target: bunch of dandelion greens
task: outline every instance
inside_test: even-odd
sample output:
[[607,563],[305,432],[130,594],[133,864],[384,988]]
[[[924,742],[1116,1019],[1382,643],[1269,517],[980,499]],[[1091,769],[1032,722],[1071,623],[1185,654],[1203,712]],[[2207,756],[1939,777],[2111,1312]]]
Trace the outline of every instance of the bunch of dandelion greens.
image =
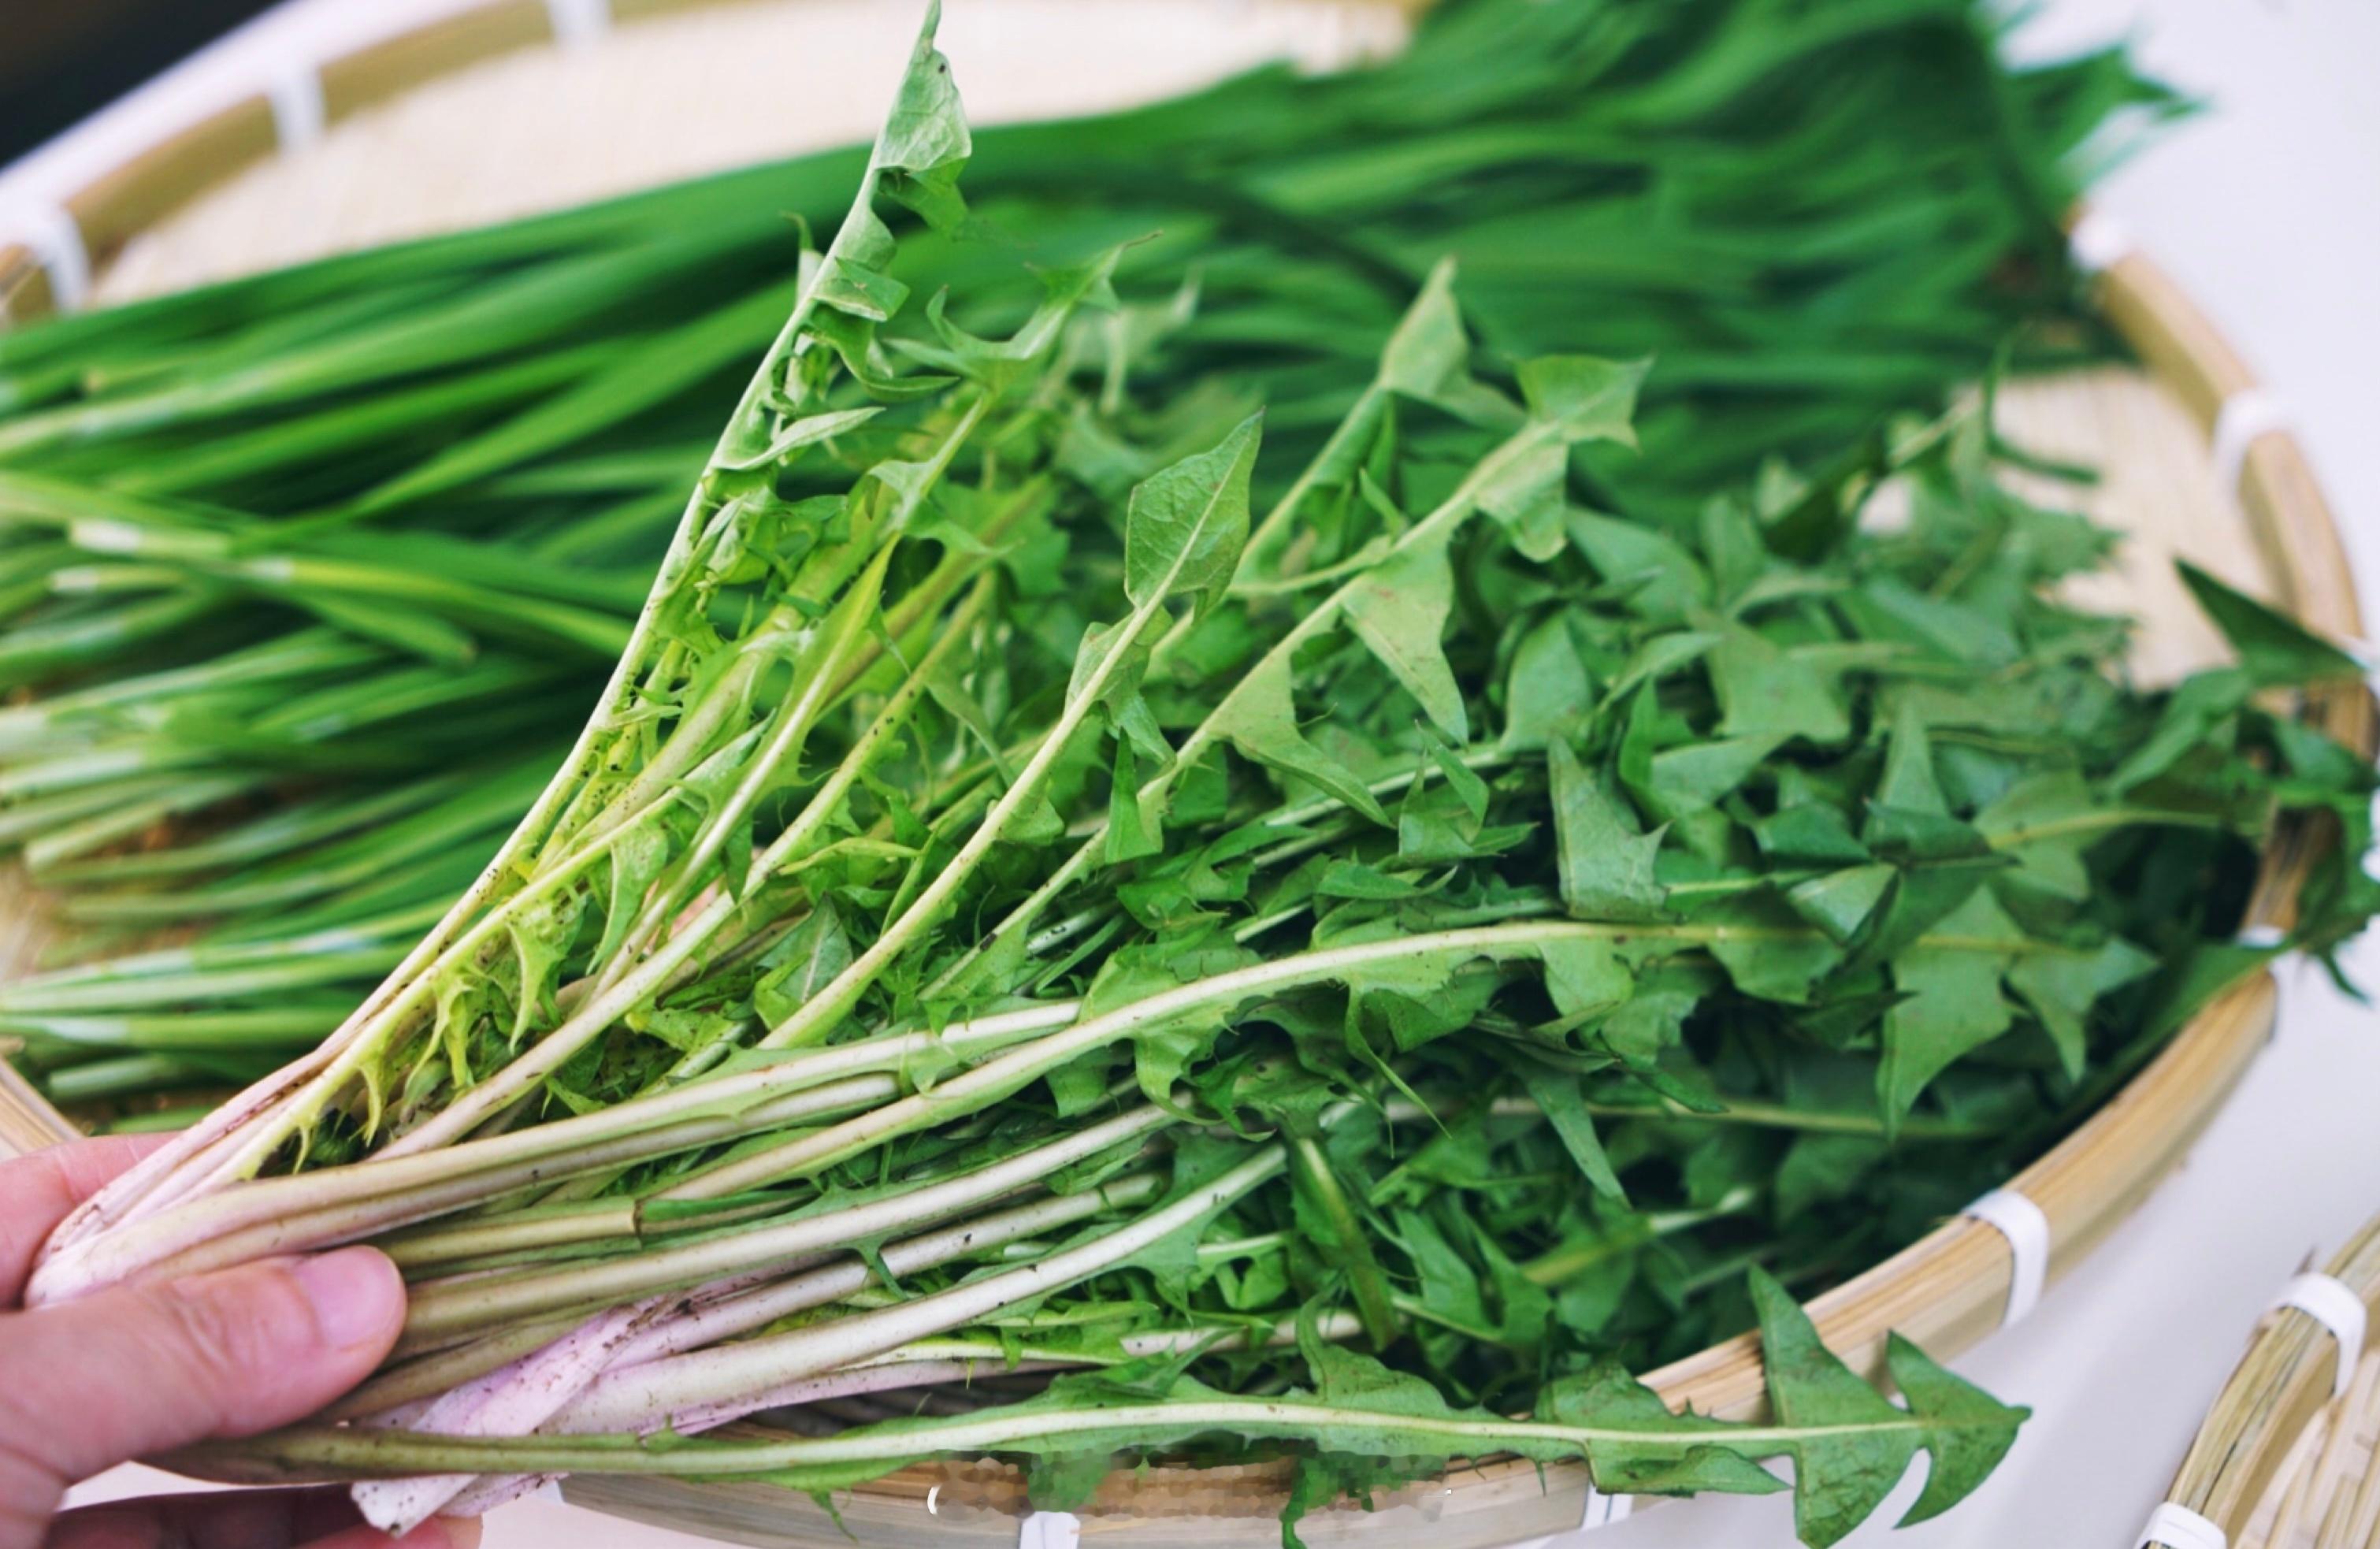
[[[686,483],[787,307],[798,237],[784,210],[828,228],[865,156],[839,151],[482,231],[385,248],[0,335],[0,680],[47,695],[0,717],[0,831],[71,926],[61,945],[83,958],[170,945],[240,947],[239,974],[84,963],[0,1005],[0,1031],[55,1098],[103,1104],[151,1090],[222,1091],[319,1039],[388,959],[335,977],[311,946],[327,930],[412,919],[451,901],[522,813],[625,638]],[[1398,59],[1316,79],[1269,68],[1180,100],[1084,123],[997,128],[978,147],[975,214],[1014,248],[928,237],[894,256],[894,276],[921,294],[953,286],[990,328],[1007,331],[1038,302],[1018,252],[1065,267],[1144,232],[1117,272],[1139,294],[1204,291],[1196,310],[1139,309],[1111,323],[1131,346],[1052,457],[1114,495],[1190,445],[1187,431],[1136,446],[1103,423],[1127,384],[1154,403],[1268,402],[1269,462],[1301,465],[1369,377],[1376,346],[1439,253],[1456,253],[1488,342],[1512,358],[1568,349],[1663,355],[1641,419],[1646,457],[1581,453],[1603,498],[1636,511],[1684,513],[1767,454],[1831,457],[1898,407],[1929,409],[2020,322],[2076,318],[2055,222],[2113,111],[2173,105],[2111,53],[2050,67],[2010,68],[1967,0],[1903,0],[1832,29],[1754,0],[1560,6],[1477,0],[1437,6]],[[455,799],[450,776],[497,748],[519,805]],[[294,1005],[255,986],[265,964],[310,987]],[[199,1048],[162,1030],[171,1011],[212,1031]]]
[[[193,1460],[217,1472],[353,1476],[375,1522],[484,1506],[555,1470],[760,1474],[824,1492],[928,1455],[991,1450],[1036,1460],[1037,1494],[1076,1499],[1115,1455],[1297,1456],[1291,1512],[1487,1450],[1586,1459],[1607,1490],[1777,1490],[1759,1458],[1792,1457],[1803,1536],[1828,1543],[1868,1514],[1918,1449],[1934,1459],[1918,1516],[1955,1504],[2004,1453],[2022,1417],[1897,1346],[1894,1406],[1827,1355],[1787,1291],[1847,1275],[2012,1169],[2089,1106],[2093,1083],[2256,958],[2222,944],[2269,825],[2332,813],[2367,845],[2369,771],[2259,698],[2355,665],[2253,603],[2197,578],[2244,665],[2149,696],[2110,676],[2123,629],[2054,602],[2051,584],[2104,558],[2103,533],[2000,490],[1977,418],[1915,427],[1817,482],[1782,475],[1665,526],[1580,505],[1578,459],[1630,439],[1642,368],[1570,355],[1522,360],[1509,391],[1481,374],[1444,265],[1430,274],[1336,421],[1258,518],[1259,423],[1231,402],[1163,403],[1132,383],[1111,252],[1038,276],[1039,302],[1001,338],[962,329],[940,295],[907,334],[893,213],[953,232],[971,140],[929,24],[851,205],[716,444],[596,712],[495,860],[328,1041],[171,1143],[60,1226],[32,1280],[33,1299],[350,1240],[383,1244],[413,1281],[407,1327],[391,1363],[325,1421]],[[1061,1374],[1022,1403],[767,1445],[685,1439],[747,1412],[921,1386],[955,1406],[990,1372]],[[1774,1419],[1752,1427],[1671,1413],[1625,1371],[1756,1322],[1767,1348]],[[2375,884],[2337,864],[2309,892],[2299,941],[2322,947],[2370,912]],[[1120,505],[1078,458],[1086,424],[1149,466]],[[1912,494],[1905,531],[1861,532],[1863,502],[1888,478]]]

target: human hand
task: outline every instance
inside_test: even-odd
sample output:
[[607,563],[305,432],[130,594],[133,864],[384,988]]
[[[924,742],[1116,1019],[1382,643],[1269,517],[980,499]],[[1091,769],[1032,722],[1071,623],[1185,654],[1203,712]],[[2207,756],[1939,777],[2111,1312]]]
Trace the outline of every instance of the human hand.
[[[246,1435],[304,1418],[367,1376],[392,1347],[403,1322],[405,1293],[397,1269],[377,1250],[357,1247],[303,1259],[277,1260],[159,1283],[115,1287],[58,1306],[21,1311],[21,1289],[40,1244],[67,1212],[162,1140],[121,1138],[74,1143],[0,1165],[0,1549],[388,1549],[398,1541],[361,1524],[344,1490],[225,1492],[122,1501],[58,1513],[67,1487],[119,1462],[206,1439]],[[475,1549],[477,1522],[437,1519],[406,1536],[403,1549]]]

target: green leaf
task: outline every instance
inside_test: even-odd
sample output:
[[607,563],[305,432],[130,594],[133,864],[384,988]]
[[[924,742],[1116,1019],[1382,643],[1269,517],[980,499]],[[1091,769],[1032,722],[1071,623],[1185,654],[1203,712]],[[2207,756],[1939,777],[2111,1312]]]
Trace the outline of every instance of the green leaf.
[[754,1010],[770,1026],[786,1020],[846,968],[855,955],[832,898],[820,898],[805,920],[784,937],[771,954],[777,964],[759,981],[754,992]]
[[1150,608],[1172,595],[1191,594],[1194,617],[1201,616],[1224,596],[1249,530],[1248,491],[1259,441],[1261,415],[1241,421],[1215,447],[1184,458],[1142,482],[1132,493],[1125,526],[1125,591],[1136,607]]
[[1802,801],[1788,805],[1752,824],[1752,833],[1764,856],[1772,861],[1798,864],[1856,864],[1872,860],[1872,853],[1854,835],[1841,810],[1821,801]]
[[2001,1405],[1937,1366],[1896,1335],[1888,1344],[1888,1369],[1909,1402],[1906,1410],[1893,1405],[1850,1371],[1822,1342],[1808,1317],[1772,1275],[1755,1266],[1750,1273],[1772,1411],[1782,1425],[1819,1433],[1791,1440],[1797,1533],[1813,1549],[1834,1544],[1866,1519],[1892,1490],[1921,1446],[1932,1458],[1927,1486],[1902,1526],[1931,1517],[1966,1496],[2005,1454],[2028,1411]]
[[1469,371],[1470,347],[1452,292],[1455,262],[1449,256],[1434,265],[1418,296],[1394,331],[1381,357],[1377,381],[1386,389],[1440,409],[1473,424],[1494,429],[1516,429],[1522,421],[1521,411],[1504,396],[1475,379]]
[[1898,875],[1894,867],[1874,863],[1853,867],[1810,879],[1790,888],[1785,896],[1795,913],[1825,932],[1835,943],[1848,945],[1871,917]]
[[1483,822],[1487,816],[1488,793],[1487,782],[1461,757],[1458,750],[1433,742],[1429,750],[1431,759],[1444,777],[1446,784],[1474,822]]
[[2234,589],[2185,560],[2177,560],[2177,568],[2195,600],[2238,653],[2242,665],[2258,686],[2298,685],[2363,677],[2363,668],[2354,657],[2303,628],[2295,620]]
[[1399,1327],[1386,1277],[1372,1250],[1370,1238],[1323,1146],[1309,1135],[1291,1140],[1292,1177],[1301,1233],[1349,1281],[1367,1335],[1377,1348],[1394,1343]]
[[868,406],[857,409],[815,414],[797,419],[782,428],[765,447],[742,457],[722,459],[717,466],[731,470],[749,470],[770,467],[787,459],[794,451],[828,441],[863,424],[883,411],[880,406]]
[[1766,1495],[1790,1487],[1758,1467],[1749,1450],[1730,1445],[1726,1423],[1695,1413],[1673,1414],[1658,1396],[1607,1357],[1582,1374],[1547,1385],[1536,1409],[1540,1421],[1603,1432],[1588,1449],[1595,1484],[1606,1493],[1685,1494],[1706,1491]]
[[932,46],[939,21],[940,0],[932,1],[874,150],[872,166],[897,175],[887,181],[887,190],[941,230],[956,226],[965,208],[957,190],[958,177],[972,152],[971,135],[947,59]]
[[1654,878],[1654,861],[1661,842],[1661,833],[1643,834],[1626,804],[1581,764],[1563,743],[1549,747],[1550,799],[1554,814],[1561,895],[1567,910],[1576,918],[1609,920],[1652,920],[1663,916],[1666,891]]
[[1315,889],[1320,896],[1354,899],[1390,900],[1414,896],[1420,889],[1410,880],[1357,861],[1335,860],[1327,862]]
[[2090,884],[2082,852],[2108,831],[2091,823],[2100,807],[2078,770],[2061,769],[2037,774],[2018,782],[1976,814],[1973,826],[2003,854],[2014,858],[2026,887],[2051,897],[2078,903],[2088,896]]
[[1584,1176],[1597,1193],[1625,1203],[1625,1191],[1602,1146],[1574,1074],[1524,1066],[1521,1071],[1524,1089],[1544,1114]]
[[2006,975],[2009,986],[2023,998],[2051,1038],[2069,1079],[2080,1079],[2087,1062],[2086,1023],[2092,1008],[2102,995],[2147,975],[2157,967],[2156,958],[2120,938],[2112,938],[2093,953],[2038,953],[2020,959]]
[[1111,865],[1160,853],[1164,849],[1160,817],[1145,807],[1138,794],[1138,775],[1130,739],[1119,738],[1116,746],[1105,846],[1105,856]]
[[1568,462],[1567,447],[1558,442],[1541,439],[1528,445],[1484,482],[1477,494],[1479,506],[1504,527],[1516,549],[1531,561],[1545,562],[1561,552],[1566,541],[1564,527]]
[[1564,1020],[1577,1020],[1602,1014],[1628,1002],[1636,986],[1635,974],[1621,953],[1609,942],[1591,939],[1565,938],[1540,943],[1539,950],[1547,992]]
[[1931,1461],[1925,1487],[1898,1525],[1907,1527],[1939,1515],[1971,1494],[2005,1457],[2029,1410],[2002,1404],[1942,1368],[1896,1332],[1888,1336],[1886,1366],[1894,1384],[1902,1393],[1911,1412],[1927,1421],[1925,1435]]
[[1233,690],[1214,714],[1215,731],[1244,756],[1259,764],[1306,780],[1386,827],[1390,817],[1361,778],[1307,740],[1299,730],[1291,696],[1291,673],[1287,659],[1269,654]]
[[1949,811],[1934,768],[1930,739],[1912,701],[1903,700],[1889,739],[1885,772],[1871,799],[1877,805],[1903,811],[1948,816]]
[[[1894,986],[1909,997],[1886,1013],[1883,1060],[1878,1068],[1878,1094],[1888,1125],[1908,1112],[1926,1085],[1955,1059],[2008,1031],[2014,1012],[2000,992],[2000,980],[2015,959],[2004,952],[1977,948],[1976,944],[2019,941],[2022,934],[1986,892],[1977,891],[1932,927],[1924,941],[1902,951],[1890,963]],[[1956,945],[1931,945],[1945,940],[1964,944]]]
[[1711,579],[1699,562],[1684,547],[1654,528],[1573,508],[1567,513],[1566,525],[1572,544],[1586,557],[1608,583],[1623,589],[1628,609],[1653,623],[1681,622],[1691,610],[1708,604],[1712,599]]
[[1697,921],[1743,929],[1744,936],[1724,935],[1711,944],[1710,952],[1727,970],[1737,989],[1756,998],[1798,1005],[1810,1003],[1816,984],[1843,963],[1844,949],[1827,934],[1807,929],[1794,909],[1772,896],[1735,897],[1697,914]]
[[1459,743],[1468,740],[1468,722],[1463,697],[1444,652],[1442,638],[1453,600],[1454,578],[1443,540],[1402,545],[1389,558],[1349,583],[1343,606],[1352,629],[1446,735]]
[[1803,738],[1821,745],[1840,742],[1851,734],[1851,723],[1840,689],[1830,675],[1783,650],[1757,632],[1738,624],[1730,624],[1706,659],[1713,688],[1722,707],[1721,737],[1773,736]]
[[1642,788],[1631,787],[1650,811],[1666,821],[1677,821],[1710,808],[1748,781],[1783,739],[1772,734],[1690,743],[1664,750],[1653,756]]
[[1533,751],[1554,740],[1566,740],[1579,733],[1594,710],[1593,687],[1586,668],[1572,640],[1564,618],[1559,615],[1544,618],[1524,636],[1505,677],[1503,747],[1517,751]]
[[1620,362],[1586,356],[1546,356],[1524,361],[1515,370],[1532,421],[1550,427],[1565,444],[1604,440],[1633,446],[1636,444],[1633,424],[1638,390],[1650,366],[1649,360]]

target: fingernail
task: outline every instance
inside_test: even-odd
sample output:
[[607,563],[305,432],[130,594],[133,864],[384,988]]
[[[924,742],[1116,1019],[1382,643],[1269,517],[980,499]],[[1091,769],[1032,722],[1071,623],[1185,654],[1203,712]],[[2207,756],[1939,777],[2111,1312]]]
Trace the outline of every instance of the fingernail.
[[402,1317],[402,1282],[392,1262],[375,1249],[353,1247],[299,1260],[290,1271],[309,1301],[322,1336],[334,1348],[341,1348],[382,1340]]
[[431,1525],[444,1531],[445,1549],[477,1549],[481,1540],[482,1528],[480,1518],[436,1518]]

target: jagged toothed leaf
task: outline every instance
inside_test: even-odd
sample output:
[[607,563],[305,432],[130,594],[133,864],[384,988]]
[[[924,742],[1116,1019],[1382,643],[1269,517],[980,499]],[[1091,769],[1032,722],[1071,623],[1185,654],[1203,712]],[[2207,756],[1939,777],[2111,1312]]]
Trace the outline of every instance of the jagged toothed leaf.
[[1214,717],[1215,732],[1252,762],[1307,781],[1385,826],[1390,821],[1386,811],[1357,774],[1307,740],[1299,728],[1291,694],[1292,677],[1287,660],[1269,656],[1236,687]]
[[1503,685],[1504,727],[1500,745],[1516,751],[1534,751],[1555,740],[1567,740],[1582,731],[1594,708],[1594,686],[1572,638],[1567,619],[1558,615],[1541,620],[1523,637],[1513,653]]
[[1524,1088],[1543,1113],[1583,1175],[1596,1191],[1624,1203],[1627,1195],[1600,1140],[1575,1077],[1567,1072],[1532,1068],[1524,1072]]
[[2001,1405],[1947,1372],[1895,1335],[1888,1350],[1888,1367],[1909,1405],[1897,1408],[1852,1372],[1820,1340],[1807,1315],[1775,1279],[1755,1267],[1751,1273],[1771,1409],[1785,1426],[1815,1433],[1794,1440],[1796,1528],[1804,1543],[1826,1549],[1864,1520],[1892,1490],[1919,1449],[1932,1458],[1928,1485],[1903,1522],[1921,1521],[1964,1498],[2005,1453],[2028,1411]]
[[1726,968],[1738,991],[1759,999],[1800,1005],[1812,1002],[1820,982],[1844,962],[1845,951],[1828,932],[1808,930],[1793,907],[1772,896],[1755,895],[1726,900],[1696,915],[1696,921],[1718,924],[1723,932],[1711,945],[1712,955]]
[[1804,738],[1820,745],[1840,742],[1850,735],[1851,724],[1842,692],[1832,676],[1758,632],[1740,625],[1727,626],[1706,657],[1723,716],[1718,731],[1721,737],[1770,736]]
[[765,1022],[774,1025],[790,1018],[847,967],[855,955],[838,909],[832,897],[820,899],[803,921],[770,954],[776,961],[754,986],[753,1009]]
[[1569,1020],[1581,1020],[1610,1011],[1626,1003],[1635,990],[1636,976],[1625,955],[1608,940],[1572,937],[1543,942],[1538,948],[1548,993],[1558,1013]]
[[1068,324],[1088,311],[1112,311],[1117,304],[1111,279],[1124,250],[1111,247],[1086,262],[1042,271],[1044,296],[1031,314],[1005,339],[988,339],[968,332],[947,316],[948,293],[939,292],[928,302],[927,319],[940,344],[930,346],[913,339],[895,340],[894,348],[932,367],[988,386],[1005,387],[1016,382],[1060,339]]
[[2290,684],[2361,678],[2366,670],[2354,657],[2308,630],[2303,625],[2229,586],[2187,560],[2177,560],[2177,568],[2193,598],[2238,653],[2242,665],[2259,685]]
[[892,234],[871,209],[855,207],[835,250],[821,259],[809,291],[819,304],[871,323],[887,322],[905,305],[909,288],[883,271],[896,249]]
[[1895,1332],[1888,1337],[1887,1370],[1912,1414],[1930,1423],[1925,1436],[1930,1462],[1926,1485],[1898,1525],[1905,1527],[1936,1517],[1964,1500],[2003,1460],[2029,1410],[2001,1404],[1978,1388],[1945,1370],[1905,1337]]
[[1887,1013],[1883,1029],[1884,1056],[1877,1072],[1878,1093],[1888,1123],[1908,1112],[1926,1085],[1956,1058],[2008,1031],[2015,1013],[2000,991],[2002,976],[2013,966],[2022,935],[1986,891],[1976,891],[1891,961],[1892,982],[1904,998]]
[[1116,743],[1104,854],[1111,864],[1159,854],[1164,849],[1160,815],[1146,809],[1138,792],[1137,766],[1130,739],[1119,738]]
[[1515,549],[1529,559],[1544,562],[1560,553],[1566,543],[1568,451],[1559,439],[1541,438],[1523,448],[1484,482],[1478,493],[1479,506],[1506,529]]
[[2088,1060],[2088,1020],[2099,998],[2154,971],[2158,964],[2151,954],[2120,938],[2111,938],[2095,950],[2040,952],[2022,957],[2006,972],[2006,982],[2035,1015],[2047,1033],[2070,1079],[2080,1079]]
[[1548,755],[1550,791],[1562,898],[1571,914],[1585,919],[1647,920],[1662,916],[1666,890],[1655,880],[1654,859],[1661,845],[1661,832],[1645,833],[1608,782],[1583,766],[1564,743],[1552,743]]
[[1468,740],[1468,721],[1462,693],[1445,654],[1442,638],[1453,600],[1454,578],[1444,542],[1402,544],[1387,559],[1354,580],[1343,604],[1351,628],[1445,734],[1458,742]]
[[1804,880],[1787,890],[1786,900],[1797,916],[1820,929],[1838,945],[1848,945],[1862,932],[1899,875],[1895,868],[1881,863],[1849,867]]
[[1377,380],[1381,386],[1485,427],[1509,430],[1521,422],[1522,413],[1508,398],[1476,379],[1470,372],[1470,346],[1454,297],[1455,261],[1447,257],[1434,265],[1422,289],[1392,334],[1382,354]]
[[1683,619],[1691,610],[1709,604],[1713,587],[1707,570],[1684,546],[1655,528],[1575,508],[1565,514],[1569,539],[1609,585],[1619,591],[1630,610],[1655,623],[1672,623]]
[[1782,1426],[1818,1433],[1791,1441],[1786,1447],[1795,1461],[1795,1520],[1798,1536],[1815,1549],[1834,1543],[1868,1517],[1893,1489],[1925,1440],[1923,1421],[1894,1406],[1849,1370],[1820,1338],[1813,1323],[1791,1295],[1757,1266],[1749,1272],[1755,1306],[1759,1317],[1762,1359],[1772,1410]]
[[897,176],[887,178],[887,192],[909,206],[938,229],[953,229],[965,213],[957,179],[972,152],[972,138],[948,61],[932,44],[940,18],[940,0],[932,0],[873,152],[872,165]]
[[1553,1424],[1594,1430],[1597,1434],[1587,1449],[1596,1484],[1608,1494],[1692,1494],[1706,1490],[1756,1494],[1783,1491],[1790,1486],[1761,1470],[1752,1458],[1765,1454],[1730,1445],[1726,1423],[1692,1413],[1673,1414],[1660,1397],[1614,1360],[1603,1360],[1585,1372],[1549,1384],[1538,1402],[1536,1417]]
[[1611,440],[1632,447],[1636,444],[1633,424],[1638,390],[1651,364],[1645,360],[1622,362],[1585,356],[1548,356],[1524,361],[1515,369],[1532,421],[1552,429],[1565,444]]
[[2079,770],[2068,768],[2041,773],[2019,781],[1974,815],[1973,825],[1999,851],[2013,858],[2021,870],[1997,884],[2004,888],[2019,879],[2026,889],[2060,900],[2077,903],[2088,895],[2089,879],[2082,854],[2096,841],[2107,836],[2107,827],[2094,820],[2103,809]]
[[1949,811],[1935,770],[1932,745],[1924,718],[1913,701],[1904,699],[1893,722],[1883,774],[1871,799],[1876,805],[1907,812],[1947,816]]
[[1215,446],[1184,459],[1145,480],[1133,490],[1125,518],[1125,591],[1132,603],[1147,608],[1175,595],[1190,595],[1194,618],[1221,601],[1249,531],[1248,491],[1260,437],[1261,416],[1252,416],[1236,426]]
[[820,413],[796,419],[781,429],[765,447],[747,455],[722,459],[718,467],[743,472],[782,462],[795,450],[831,439],[868,421],[882,411],[881,407],[871,406],[852,409]]

